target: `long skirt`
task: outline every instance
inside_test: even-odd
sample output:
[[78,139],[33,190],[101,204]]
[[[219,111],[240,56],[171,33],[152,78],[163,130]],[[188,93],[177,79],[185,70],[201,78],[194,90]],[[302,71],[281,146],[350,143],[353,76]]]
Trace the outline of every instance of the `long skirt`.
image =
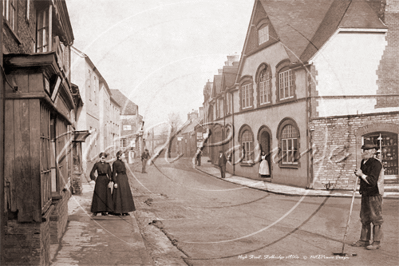
[[92,204],[91,207],[91,213],[106,212],[112,212],[113,210],[113,203],[111,191],[108,187],[109,180],[107,176],[103,175],[101,175],[97,177],[93,194]]
[[130,188],[127,176],[126,174],[119,174],[114,178],[114,182],[117,184],[117,188],[114,188],[113,193],[114,208],[114,212],[119,214],[131,212],[136,210],[134,203],[132,194]]
[[269,167],[268,164],[267,160],[262,160],[260,164],[259,173],[261,175],[270,175]]

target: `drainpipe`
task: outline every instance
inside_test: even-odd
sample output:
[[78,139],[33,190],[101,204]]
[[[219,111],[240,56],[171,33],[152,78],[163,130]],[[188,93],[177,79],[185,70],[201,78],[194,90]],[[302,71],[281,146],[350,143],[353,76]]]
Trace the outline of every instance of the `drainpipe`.
[[[235,94],[231,93],[232,97],[231,96],[232,102],[231,100],[232,114],[232,125],[233,131],[232,142],[234,148],[235,145],[235,132],[234,115],[234,95]],[[233,165],[233,175],[235,175],[235,153],[233,148],[233,153],[232,159]]]

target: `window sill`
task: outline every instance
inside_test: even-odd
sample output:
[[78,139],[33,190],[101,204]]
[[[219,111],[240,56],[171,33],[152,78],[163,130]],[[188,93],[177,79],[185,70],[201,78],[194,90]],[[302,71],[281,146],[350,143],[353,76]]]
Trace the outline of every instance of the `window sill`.
[[298,164],[281,164],[279,165],[281,169],[282,168],[293,169],[297,169],[301,166]]
[[255,165],[255,163],[253,162],[248,161],[250,162],[241,162],[240,165],[242,167],[251,167]]
[[20,45],[22,43],[20,39],[18,37],[14,30],[13,30],[9,24],[9,22],[5,19],[2,20],[6,23],[3,24],[7,25],[7,27],[11,33],[11,34],[15,40],[16,40],[18,45]]

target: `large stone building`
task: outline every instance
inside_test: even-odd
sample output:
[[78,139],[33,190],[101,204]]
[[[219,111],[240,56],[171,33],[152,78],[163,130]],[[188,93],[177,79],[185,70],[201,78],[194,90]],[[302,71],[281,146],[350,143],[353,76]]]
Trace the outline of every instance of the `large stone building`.
[[[353,170],[360,162],[360,148],[365,138],[370,139],[380,146],[387,182],[398,182],[399,88],[397,75],[399,67],[394,58],[398,55],[398,19],[399,3],[395,1],[373,1],[359,0],[355,1],[329,0],[322,1],[306,0],[293,2],[256,0],[254,6],[234,85],[223,88],[219,77],[214,79],[213,89],[216,97],[205,93],[205,102],[209,105],[207,110],[208,120],[218,124],[213,129],[213,142],[232,137],[227,150],[231,159],[227,170],[240,176],[258,177],[260,151],[266,152],[271,171],[270,182],[316,189],[352,188],[354,181]],[[218,110],[224,109],[221,115]]]
[[2,50],[4,54],[5,90],[5,118],[4,139],[6,143],[4,151],[5,164],[4,171],[4,198],[5,202],[1,220],[5,230],[2,250],[3,258],[2,264],[29,265],[50,265],[50,244],[58,245],[67,225],[68,209],[68,201],[71,195],[70,185],[74,167],[75,150],[71,148],[75,140],[84,138],[76,130],[76,115],[81,107],[81,98],[71,84],[70,67],[70,50],[74,37],[65,0],[57,1],[2,1]]

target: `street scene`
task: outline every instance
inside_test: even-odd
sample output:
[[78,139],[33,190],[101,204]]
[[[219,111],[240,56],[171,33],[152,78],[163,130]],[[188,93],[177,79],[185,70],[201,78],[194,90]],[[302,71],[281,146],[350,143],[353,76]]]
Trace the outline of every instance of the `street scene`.
[[0,265],[367,265],[399,265],[399,62],[399,0],[194,0],[180,1],[158,0],[3,0],[1,5],[0,100],[1,127],[0,142],[0,207],[2,211],[0,229]]

